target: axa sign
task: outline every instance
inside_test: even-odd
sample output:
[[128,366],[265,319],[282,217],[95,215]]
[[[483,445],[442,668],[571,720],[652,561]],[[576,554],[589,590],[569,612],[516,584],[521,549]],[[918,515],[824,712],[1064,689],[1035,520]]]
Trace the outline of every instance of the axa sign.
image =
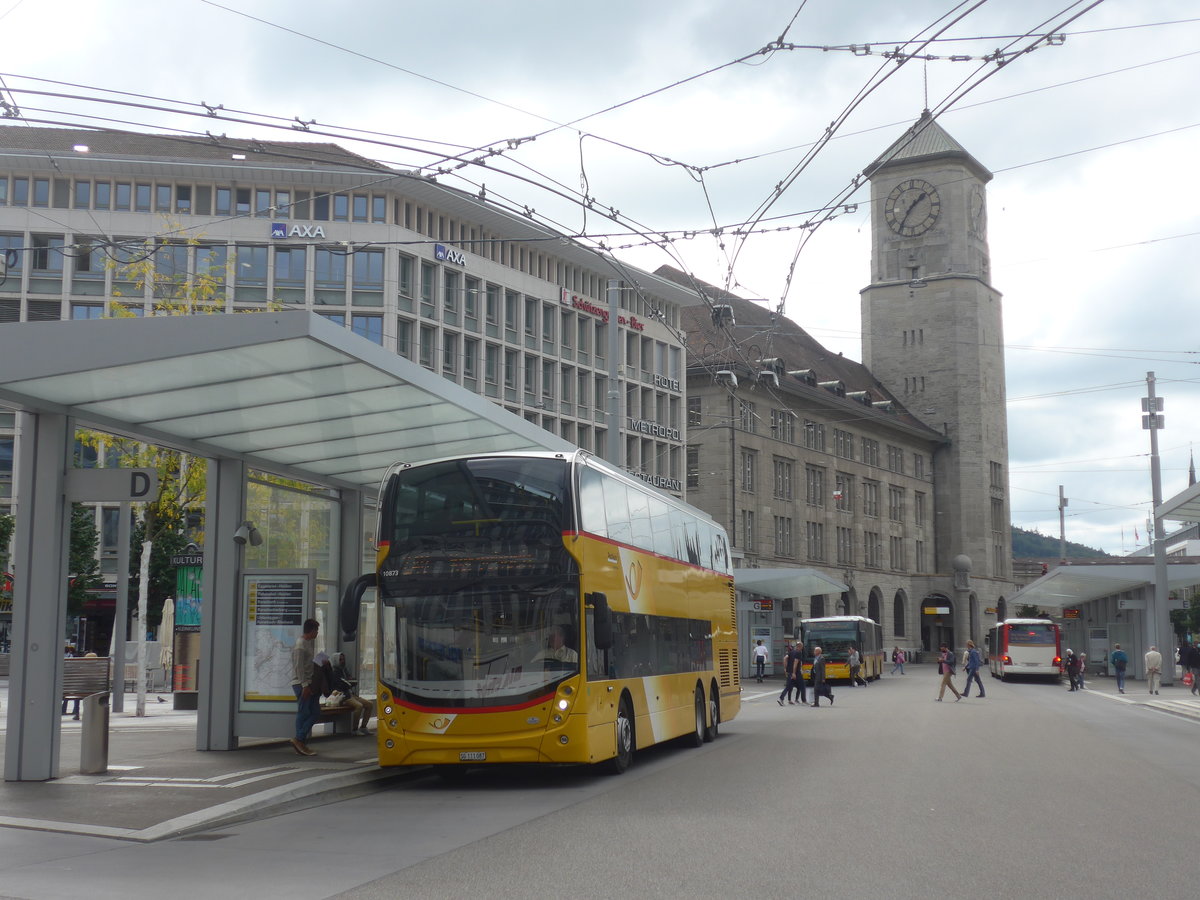
[[435,258],[440,261],[452,263],[461,266],[466,266],[465,254],[461,251],[441,244],[435,244],[434,249]]
[[281,239],[297,237],[306,238],[326,238],[322,225],[310,225],[294,224],[289,227],[287,223],[271,223],[271,239]]

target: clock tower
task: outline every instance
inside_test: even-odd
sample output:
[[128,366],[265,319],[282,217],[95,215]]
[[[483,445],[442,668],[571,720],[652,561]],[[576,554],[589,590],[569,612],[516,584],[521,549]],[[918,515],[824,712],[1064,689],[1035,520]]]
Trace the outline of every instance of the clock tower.
[[[971,584],[970,629],[962,616],[955,616],[955,634],[981,638],[978,603],[996,607],[1011,588],[1011,546],[1003,334],[1001,295],[991,284],[987,238],[986,186],[993,176],[926,112],[866,170],[871,186],[873,240],[870,284],[861,291],[864,364],[917,417],[946,436],[946,444],[934,459],[934,521],[937,573],[955,573],[955,585]],[[969,557],[969,577],[963,577],[964,558]],[[940,590],[931,578],[930,592]]]

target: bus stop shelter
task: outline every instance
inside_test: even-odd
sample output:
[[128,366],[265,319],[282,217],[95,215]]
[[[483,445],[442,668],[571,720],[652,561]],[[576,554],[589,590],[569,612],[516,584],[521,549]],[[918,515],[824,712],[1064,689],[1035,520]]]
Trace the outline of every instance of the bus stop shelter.
[[236,748],[236,668],[229,659],[237,640],[236,603],[241,556],[235,535],[244,518],[246,473],[250,467],[338,490],[340,500],[340,571],[351,578],[360,572],[364,496],[375,488],[390,464],[469,452],[535,450],[573,451],[574,446],[492,402],[314,314],[299,310],[248,314],[28,323],[0,325],[0,403],[18,410],[19,439],[14,474],[18,502],[14,555],[14,629],[4,776],[7,781],[44,780],[58,776],[70,502],[67,476],[72,467],[76,426],[88,427],[208,458],[197,750],[223,750]]

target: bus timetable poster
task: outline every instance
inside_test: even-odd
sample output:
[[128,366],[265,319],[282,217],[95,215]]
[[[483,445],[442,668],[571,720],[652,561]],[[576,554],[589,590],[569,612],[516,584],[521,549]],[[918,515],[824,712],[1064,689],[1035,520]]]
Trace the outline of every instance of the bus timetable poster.
[[304,620],[313,616],[315,570],[260,570],[242,573],[243,636],[242,685],[242,702],[296,702],[292,688],[291,650],[301,635]]

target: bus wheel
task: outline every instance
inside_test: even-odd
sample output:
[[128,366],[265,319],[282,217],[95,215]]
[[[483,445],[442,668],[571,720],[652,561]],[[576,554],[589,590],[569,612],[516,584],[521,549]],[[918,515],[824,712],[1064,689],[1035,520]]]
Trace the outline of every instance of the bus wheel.
[[714,684],[709,700],[709,723],[704,732],[704,741],[709,742],[715,740],[719,733],[720,713],[720,700],[719,695]]
[[693,731],[687,738],[688,745],[694,747],[701,747],[704,741],[706,729],[706,710],[703,689],[697,686],[694,697],[694,726]]
[[607,771],[611,774],[620,774],[627,770],[632,762],[635,746],[635,736],[632,711],[628,697],[624,696],[620,702],[616,722],[616,755],[611,759],[607,761]]

